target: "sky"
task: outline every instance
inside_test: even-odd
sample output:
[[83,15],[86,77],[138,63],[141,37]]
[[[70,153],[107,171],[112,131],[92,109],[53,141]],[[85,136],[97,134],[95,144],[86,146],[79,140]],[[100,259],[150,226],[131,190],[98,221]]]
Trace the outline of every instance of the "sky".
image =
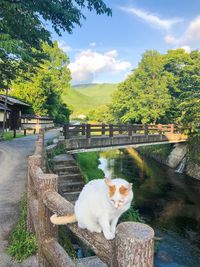
[[117,83],[122,82],[133,69],[136,68],[143,54],[147,50],[155,50],[165,54],[168,50],[182,47],[188,52],[196,49],[200,49],[200,0],[106,0],[104,1],[112,10],[112,16],[102,15],[98,15],[94,12],[85,11],[86,20],[81,21],[82,27],[76,26],[72,34],[64,32],[61,37],[52,32],[53,39],[58,41],[59,47],[63,49],[67,54],[70,60],[69,66],[72,76],[72,84],[99,83]]

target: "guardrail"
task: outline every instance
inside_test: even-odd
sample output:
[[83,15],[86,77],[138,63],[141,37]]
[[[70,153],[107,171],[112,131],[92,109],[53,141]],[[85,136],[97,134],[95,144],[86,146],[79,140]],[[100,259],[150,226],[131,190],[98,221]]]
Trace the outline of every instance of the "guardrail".
[[[40,134],[37,142],[36,143],[35,154],[29,157],[28,164],[28,207],[27,224],[28,230],[36,234],[36,236],[38,243],[38,266],[41,267],[73,267],[77,266],[76,261],[72,260],[62,247],[58,242],[58,235],[57,226],[53,226],[50,221],[50,216],[54,213],[61,215],[71,214],[74,210],[74,206],[68,201],[58,194],[58,176],[54,174],[44,174],[44,135]],[[116,232],[116,236],[113,241],[109,241],[104,238],[102,234],[92,233],[88,231],[78,228],[77,224],[68,224],[67,226],[73,233],[93,250],[98,257],[110,267],[153,267],[154,243],[154,232],[152,228],[145,224],[132,222],[125,222],[118,224]]]
[[166,124],[168,125],[160,124],[156,125],[148,124],[116,124],[118,125],[112,124],[83,124],[77,125],[69,124],[65,124],[63,127],[63,134],[65,139],[69,139],[74,136],[77,135],[81,136],[80,135],[84,136],[88,138],[95,136],[101,136],[99,135],[112,137],[114,136],[123,135],[132,136],[137,134],[141,134],[145,135],[157,133],[158,134],[173,133],[177,133],[181,132],[179,126],[172,124]]

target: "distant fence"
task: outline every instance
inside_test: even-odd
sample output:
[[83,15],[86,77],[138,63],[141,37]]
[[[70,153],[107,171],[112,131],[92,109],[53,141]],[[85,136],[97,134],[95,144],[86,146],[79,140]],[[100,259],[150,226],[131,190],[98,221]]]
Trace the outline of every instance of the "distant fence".
[[49,117],[42,116],[38,116],[29,114],[25,114],[21,116],[21,128],[24,129],[35,129],[38,133],[39,131],[39,129],[46,129],[53,128],[54,126],[54,122],[53,118]]
[[[72,204],[62,197],[58,192],[58,176],[54,174],[44,174],[44,137],[41,133],[37,142],[36,143],[35,154],[29,157],[28,164],[28,207],[27,224],[28,230],[36,234],[36,236],[38,243],[38,266],[41,267],[73,267],[78,266],[76,262],[70,258],[63,248],[58,242],[58,235],[57,226],[53,226],[50,221],[50,216],[54,213],[60,215],[64,215],[73,213],[74,208]],[[146,224],[130,222],[126,222],[118,224],[115,239],[111,241],[106,240],[102,234],[90,233],[89,231],[78,228],[77,224],[69,224],[67,226],[72,232],[95,252],[98,257],[110,267],[153,267],[154,243],[154,230]]]
[[145,135],[152,134],[178,133],[182,131],[181,130],[178,125],[170,124],[165,125],[163,124],[152,125],[150,124],[83,124],[77,125],[69,124],[65,124],[63,128],[63,132],[65,139],[70,139],[68,138],[73,137],[76,135],[81,135],[87,137],[85,138],[89,138],[93,136],[101,136],[99,135],[112,137],[114,136],[123,135],[132,136],[137,134],[141,135],[141,134]]

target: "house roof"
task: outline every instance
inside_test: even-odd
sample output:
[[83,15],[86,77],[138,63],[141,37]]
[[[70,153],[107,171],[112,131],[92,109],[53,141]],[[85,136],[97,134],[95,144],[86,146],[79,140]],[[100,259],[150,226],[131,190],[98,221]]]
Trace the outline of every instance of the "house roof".
[[[30,106],[30,105],[24,102],[22,102],[22,101],[12,97],[8,96],[7,99],[7,100],[10,105],[17,105],[15,104],[25,106]],[[6,96],[2,94],[0,94],[0,101],[3,101],[4,103],[5,99]]]
[[[4,111],[4,109],[5,109],[3,104],[0,103],[0,111]],[[7,111],[11,111],[8,107],[7,110]]]

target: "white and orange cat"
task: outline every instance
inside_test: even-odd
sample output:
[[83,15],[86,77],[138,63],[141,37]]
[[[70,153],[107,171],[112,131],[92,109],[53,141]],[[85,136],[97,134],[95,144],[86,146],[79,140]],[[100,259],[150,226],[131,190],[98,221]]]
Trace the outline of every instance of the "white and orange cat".
[[131,202],[133,198],[132,185],[125,180],[120,178],[116,179],[110,179],[106,178],[102,179],[93,180],[86,184],[82,190],[75,204],[75,214],[70,215],[66,216],[61,216],[53,215],[50,219],[53,224],[61,224],[72,223],[77,221],[80,228],[89,230],[91,232],[101,233],[102,232],[107,240],[112,240],[115,236],[116,226],[119,218],[122,214],[130,208]]

